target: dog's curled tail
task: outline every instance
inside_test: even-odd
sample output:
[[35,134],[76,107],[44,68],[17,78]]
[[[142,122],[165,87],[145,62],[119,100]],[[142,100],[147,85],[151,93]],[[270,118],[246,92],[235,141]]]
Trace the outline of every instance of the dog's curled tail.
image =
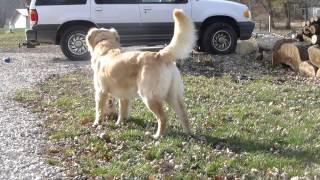
[[184,59],[188,57],[194,47],[196,40],[196,32],[194,24],[192,20],[180,9],[176,9],[173,11],[174,25],[174,34],[172,39],[168,46],[167,46],[158,52],[158,55],[165,61],[169,62],[174,61],[178,59]]

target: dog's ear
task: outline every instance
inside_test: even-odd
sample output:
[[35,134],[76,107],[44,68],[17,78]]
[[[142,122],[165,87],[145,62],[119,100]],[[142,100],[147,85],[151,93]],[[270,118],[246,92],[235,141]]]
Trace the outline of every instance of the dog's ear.
[[99,29],[96,28],[94,27],[92,28],[90,28],[86,36],[86,43],[89,49],[89,51],[92,51],[94,44],[93,39],[94,41],[94,32]]
[[120,42],[120,37],[116,29],[112,28],[110,30],[114,35],[116,39],[117,42]]

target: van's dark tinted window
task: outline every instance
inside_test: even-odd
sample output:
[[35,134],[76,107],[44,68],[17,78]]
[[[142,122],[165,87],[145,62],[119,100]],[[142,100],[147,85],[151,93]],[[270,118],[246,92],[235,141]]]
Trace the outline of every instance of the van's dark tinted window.
[[36,5],[40,6],[43,5],[73,5],[86,4],[87,0],[37,0],[36,3]]
[[95,0],[96,4],[137,4],[139,1],[140,0]]
[[165,4],[174,3],[178,4],[179,3],[186,3],[189,1],[187,0],[141,0],[141,3],[161,3]]

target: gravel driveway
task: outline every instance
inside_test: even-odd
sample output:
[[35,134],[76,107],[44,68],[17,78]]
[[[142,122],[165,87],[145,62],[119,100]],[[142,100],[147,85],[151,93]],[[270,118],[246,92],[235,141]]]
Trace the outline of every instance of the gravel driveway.
[[[76,62],[68,61],[61,53],[59,48],[55,46],[43,46],[35,49],[0,49],[0,126],[0,179],[40,179],[49,178],[58,179],[64,177],[63,169],[47,165],[41,156],[42,148],[46,142],[44,135],[41,131],[43,120],[33,114],[27,109],[22,107],[11,99],[17,89],[29,87],[53,74],[60,74],[67,73],[80,68],[89,68],[89,61]],[[6,63],[3,59],[10,56],[12,62]]]

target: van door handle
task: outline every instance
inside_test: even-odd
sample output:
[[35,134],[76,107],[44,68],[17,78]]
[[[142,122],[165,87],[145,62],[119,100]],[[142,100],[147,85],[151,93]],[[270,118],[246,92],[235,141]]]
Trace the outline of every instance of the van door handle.
[[96,6],[95,11],[103,11],[103,8],[101,7],[97,7]]
[[153,10],[150,8],[144,8],[144,13],[148,13],[146,12]]

